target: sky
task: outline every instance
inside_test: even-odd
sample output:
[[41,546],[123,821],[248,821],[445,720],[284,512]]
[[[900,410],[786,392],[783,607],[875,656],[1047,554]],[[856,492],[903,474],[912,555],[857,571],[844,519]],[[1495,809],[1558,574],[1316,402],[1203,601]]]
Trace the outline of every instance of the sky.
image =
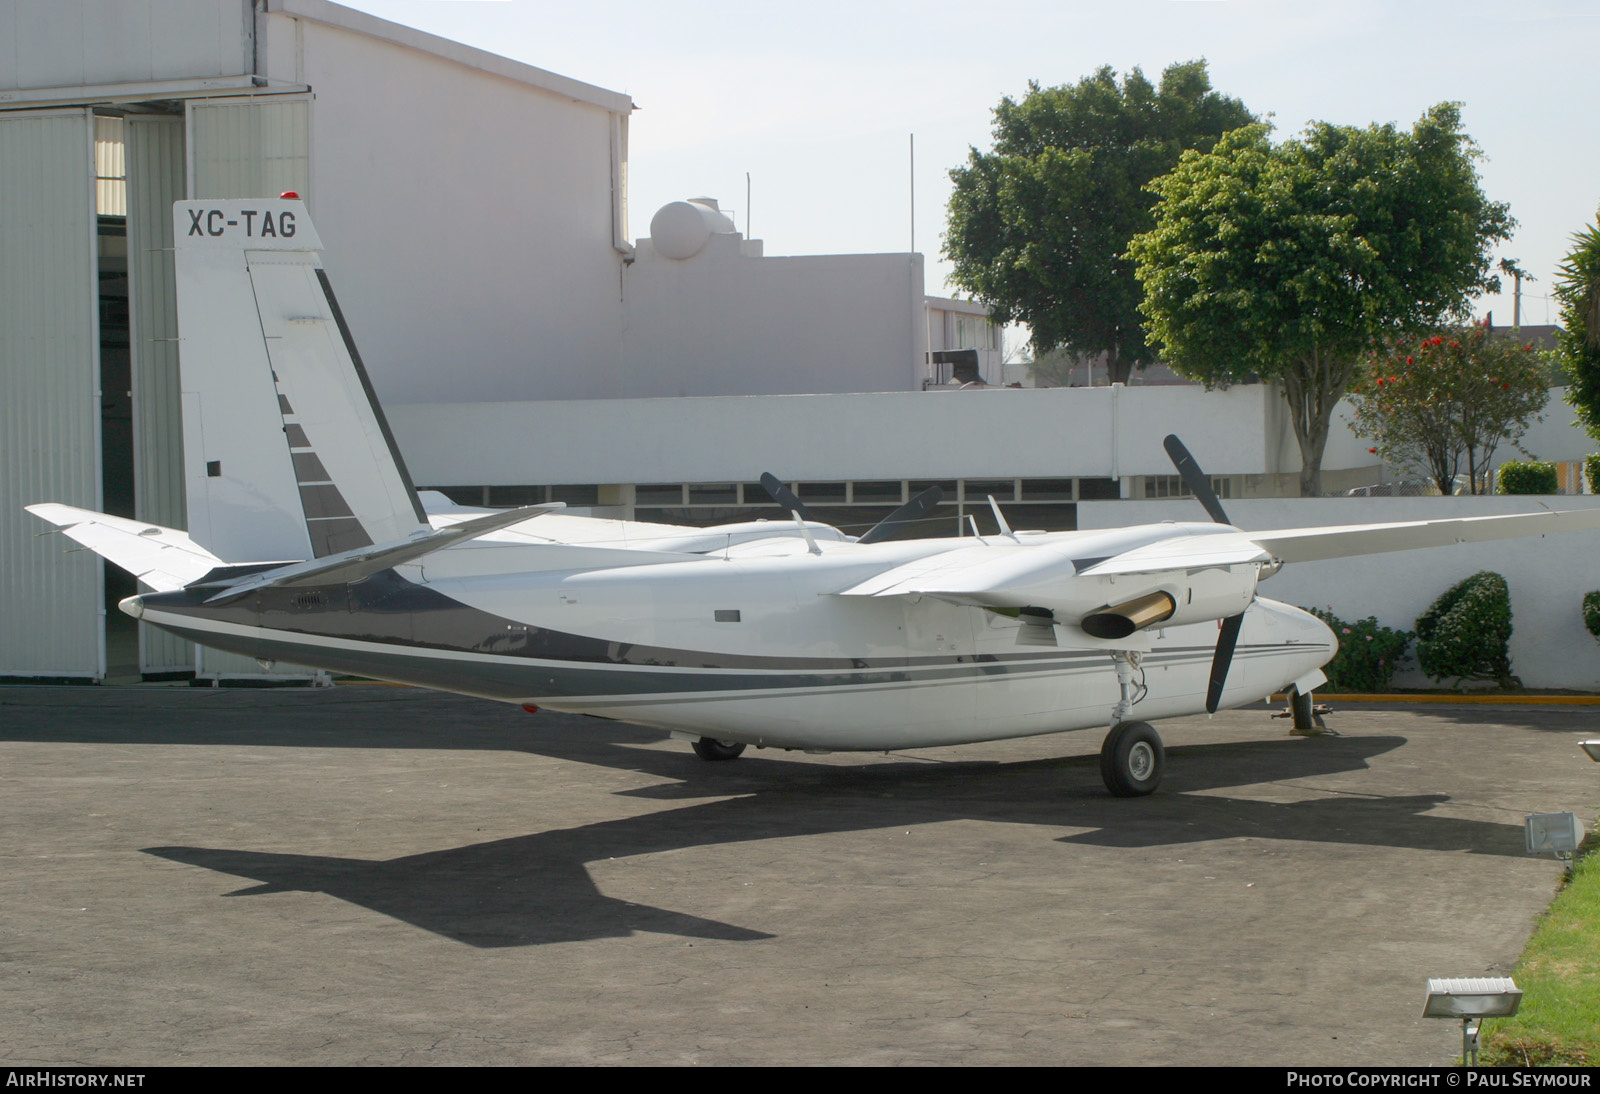
[[[1272,121],[1278,137],[1294,136],[1312,119],[1353,126],[1392,122],[1408,127],[1435,102],[1461,102],[1464,127],[1482,149],[1481,184],[1490,199],[1508,202],[1519,226],[1495,258],[1511,257],[1538,280],[1524,283],[1523,324],[1556,322],[1549,291],[1573,234],[1595,221],[1600,189],[1600,7],[1594,0],[1325,0],[988,0],[984,2],[873,0],[683,6],[636,0],[592,0],[582,5],[534,0],[341,0],[350,7],[631,96],[638,107],[630,122],[630,238],[647,237],[653,212],[670,201],[710,195],[774,255],[918,250],[926,256],[926,290],[935,295],[955,293],[942,252],[950,169],[991,144],[992,109],[1004,97],[1025,96],[1030,80],[1045,86],[1073,83],[1107,64],[1121,74],[1139,66],[1153,81],[1171,63],[1205,58],[1214,88]],[[1478,301],[1500,326],[1513,319],[1509,279],[1502,296]]]

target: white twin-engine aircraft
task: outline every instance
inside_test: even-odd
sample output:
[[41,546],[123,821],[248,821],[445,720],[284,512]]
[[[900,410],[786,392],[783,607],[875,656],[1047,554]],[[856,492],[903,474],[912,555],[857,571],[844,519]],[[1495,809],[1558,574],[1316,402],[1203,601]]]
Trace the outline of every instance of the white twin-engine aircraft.
[[1600,510],[1249,533],[1230,526],[1204,476],[1175,437],[1166,442],[1181,475],[1216,523],[1171,523],[1071,533],[1012,531],[996,505],[997,536],[894,539],[938,501],[928,492],[856,540],[818,522],[770,475],[768,490],[793,518],[700,529],[563,515],[547,505],[487,513],[422,503],[399,456],[320,261],[320,243],[301,201],[183,201],[174,208],[189,533],[49,503],[28,509],[139,578],[151,591],[122,601],[124,612],[198,643],[254,657],[668,728],[708,760],[734,759],[747,745],[812,750],[896,750],[1108,726],[1100,767],[1111,793],[1130,797],[1155,790],[1165,764],[1161,739],[1146,721],[1238,706],[1288,686],[1303,710],[1338,644],[1327,626],[1302,610],[1257,596],[1257,583],[1285,563],[1600,526]]

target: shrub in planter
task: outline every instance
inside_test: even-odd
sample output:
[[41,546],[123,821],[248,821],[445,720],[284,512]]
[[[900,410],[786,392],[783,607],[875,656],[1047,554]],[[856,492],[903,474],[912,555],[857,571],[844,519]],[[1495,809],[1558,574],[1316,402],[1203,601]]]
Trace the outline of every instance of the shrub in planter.
[[1375,692],[1387,690],[1393,675],[1409,659],[1406,652],[1413,636],[1410,632],[1394,630],[1380,625],[1374,616],[1354,622],[1345,622],[1334,615],[1330,609],[1307,608],[1332,629],[1339,643],[1339,653],[1322,669],[1329,679],[1324,689],[1337,692]]
[[1596,639],[1600,641],[1600,589],[1585,594],[1582,601],[1582,613],[1586,628]]
[[1520,687],[1520,682],[1510,672],[1509,645],[1512,627],[1508,586],[1501,575],[1486,571],[1475,574],[1449,589],[1416,621],[1417,655],[1421,669],[1438,682],[1453,676],[1458,684],[1466,680],[1493,680],[1503,687]]
[[1558,492],[1558,477],[1554,463],[1546,461],[1508,461],[1500,465],[1497,474],[1497,493],[1504,495],[1527,495],[1554,494]]

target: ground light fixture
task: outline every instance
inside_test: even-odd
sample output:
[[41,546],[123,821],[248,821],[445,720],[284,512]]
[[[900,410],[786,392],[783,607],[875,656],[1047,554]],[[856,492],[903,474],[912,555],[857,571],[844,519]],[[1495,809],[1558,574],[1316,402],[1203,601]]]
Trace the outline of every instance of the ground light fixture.
[[1558,813],[1528,814],[1525,818],[1525,840],[1526,852],[1531,855],[1551,854],[1564,862],[1568,873],[1572,870],[1574,855],[1584,838],[1584,829],[1576,814],[1569,812]]
[[1516,1014],[1523,994],[1511,978],[1430,978],[1427,982],[1427,993],[1423,1016],[1430,1018],[1459,1018],[1462,1023],[1463,1045],[1463,1061],[1477,1067],[1478,1059],[1479,1037],[1482,1019],[1489,1017],[1509,1017]]

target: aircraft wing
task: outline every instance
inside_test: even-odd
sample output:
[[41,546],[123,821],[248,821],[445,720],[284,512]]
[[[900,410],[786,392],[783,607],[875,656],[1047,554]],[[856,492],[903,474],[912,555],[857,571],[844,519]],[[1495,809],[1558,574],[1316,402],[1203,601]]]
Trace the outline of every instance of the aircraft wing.
[[928,596],[995,607],[1052,606],[1070,578],[1178,572],[1269,562],[1303,562],[1588,529],[1600,529],[1600,508],[1520,514],[1247,532],[1238,530],[1201,534],[1178,534],[1100,559],[1071,558],[1071,544],[993,545],[963,548],[890,568],[837,594],[847,596]]
[[59,528],[68,537],[108,559],[137,577],[151,588],[162,592],[179,590],[226,563],[193,541],[186,533],[140,521],[111,516],[58,503],[40,503],[27,506],[28,511]]
[[988,599],[984,597],[1035,576],[1041,571],[1058,571],[1063,565],[1067,576],[1076,573],[1069,558],[1047,546],[984,545],[958,549],[894,566],[836,594],[843,596],[902,596],[925,595],[982,604],[1011,605],[1011,600]]
[[1461,543],[1536,536],[1541,534],[1600,528],[1600,508],[1533,513],[1254,532],[1245,534],[1274,558],[1287,562],[1303,562]]
[[1233,532],[1207,535],[1180,535],[1126,551],[1090,565],[1078,572],[1086,576],[1099,576],[1193,570],[1270,561],[1273,557],[1253,533]]

